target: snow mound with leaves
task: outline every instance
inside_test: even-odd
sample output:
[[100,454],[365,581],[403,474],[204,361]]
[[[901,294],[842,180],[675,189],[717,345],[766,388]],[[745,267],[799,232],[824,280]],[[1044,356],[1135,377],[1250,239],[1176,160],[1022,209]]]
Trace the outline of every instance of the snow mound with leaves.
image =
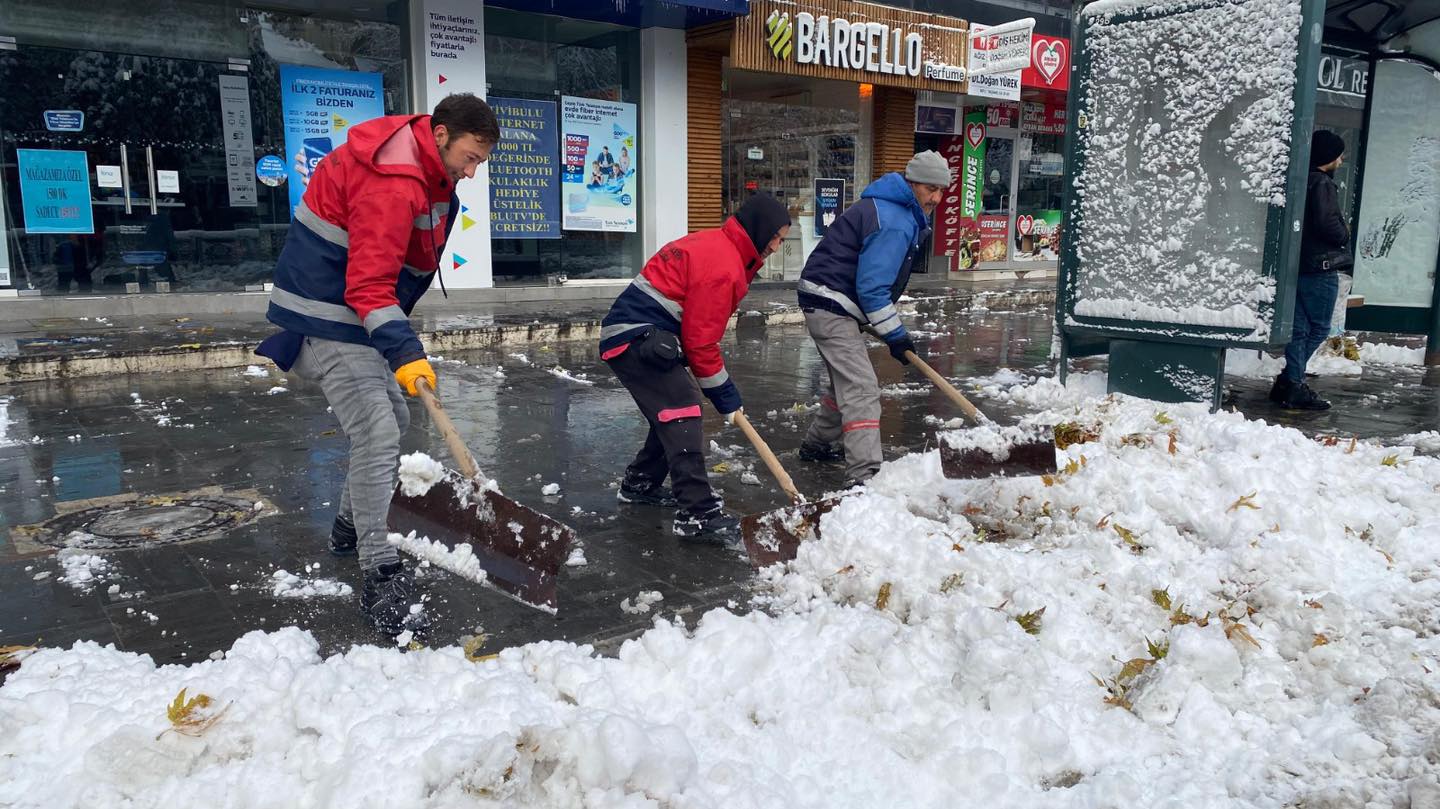
[[[991,481],[947,481],[934,451],[902,458],[821,520],[822,541],[804,543],[796,560],[760,574],[761,611],[707,613],[694,630],[663,620],[608,659],[572,643],[538,642],[474,663],[458,648],[414,651],[362,646],[325,660],[312,636],[296,628],[248,634],[221,660],[157,668],[149,658],[85,643],[31,654],[0,690],[0,775],[15,806],[180,805],[224,799],[236,806],[794,807],[1403,806],[1434,787],[1440,752],[1440,461],[1372,443],[1309,439],[1297,431],[1203,409],[1089,395],[1096,381],[1078,374],[1068,389],[1049,379],[1007,390],[1010,400],[1045,403],[1034,423],[1063,424],[1068,445],[1055,476]],[[192,716],[169,719],[166,709],[181,689],[212,698]]]

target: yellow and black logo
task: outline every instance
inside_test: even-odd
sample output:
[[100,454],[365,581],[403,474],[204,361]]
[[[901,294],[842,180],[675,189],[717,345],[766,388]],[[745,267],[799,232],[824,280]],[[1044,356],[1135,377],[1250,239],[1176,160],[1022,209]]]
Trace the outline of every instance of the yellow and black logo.
[[782,13],[778,11],[772,11],[765,23],[768,34],[767,39],[767,46],[777,58],[786,59],[791,56],[793,45],[793,30],[789,13]]

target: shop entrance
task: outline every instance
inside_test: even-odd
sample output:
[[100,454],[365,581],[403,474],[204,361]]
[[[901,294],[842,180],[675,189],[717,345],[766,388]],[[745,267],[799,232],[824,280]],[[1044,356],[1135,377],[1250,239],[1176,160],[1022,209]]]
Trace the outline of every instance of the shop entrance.
[[[221,77],[238,75],[225,63],[24,45],[0,56],[0,86],[7,87],[0,105],[7,226],[13,241],[15,285],[51,294],[102,292],[235,289],[265,280],[272,268],[270,252],[262,246],[253,182],[247,199],[232,200],[226,160],[241,162],[234,149],[227,159],[224,133],[250,135],[249,103],[221,108]],[[35,200],[43,195],[64,197],[66,211],[49,217]],[[83,168],[85,181],[57,183],[44,178],[75,177]],[[224,115],[244,118],[225,126]]]

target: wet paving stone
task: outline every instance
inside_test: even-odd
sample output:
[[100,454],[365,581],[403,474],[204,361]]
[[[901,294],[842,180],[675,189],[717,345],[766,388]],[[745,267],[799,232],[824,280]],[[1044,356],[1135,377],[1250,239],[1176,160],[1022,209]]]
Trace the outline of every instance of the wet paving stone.
[[[329,556],[325,543],[343,479],[347,444],[317,387],[272,371],[262,378],[224,370],[10,385],[0,473],[0,642],[63,645],[89,639],[174,662],[198,661],[252,630],[295,624],[313,631],[327,653],[386,640],[369,629],[358,611],[359,565]],[[693,621],[706,610],[731,604],[746,609],[752,572],[739,550],[682,545],[670,535],[668,511],[617,504],[615,487],[646,431],[632,401],[586,342],[446,353],[436,364],[442,398],[481,466],[512,497],[575,526],[588,564],[561,570],[559,616],[548,615],[446,573],[429,569],[421,577],[438,624],[421,641],[444,645],[478,633],[486,636],[483,652],[544,638],[589,643],[608,651],[662,617]],[[104,554],[113,569],[86,592],[59,580],[66,570],[54,552],[22,541],[18,527],[43,523],[79,503],[126,494],[160,498],[209,486],[252,493],[269,507],[253,519],[215,537]],[[819,494],[842,485],[841,467],[799,463],[796,455],[823,368],[802,326],[744,328],[723,344],[729,368],[744,394],[747,412],[804,492]],[[1252,417],[1318,434],[1390,438],[1440,425],[1440,379],[1417,368],[1374,367],[1360,377],[1316,379],[1311,385],[1336,406],[1323,414],[1286,414],[1266,401],[1270,380],[1238,379],[1228,381],[1225,403]],[[965,310],[939,305],[922,309],[914,322],[922,349],[943,374],[962,383],[1006,367],[1034,376],[1050,374],[1051,319],[1044,312]],[[961,415],[918,374],[898,366],[878,344],[871,353],[884,390],[882,425],[888,456],[931,444],[935,429],[925,418]],[[705,430],[717,447],[706,462],[729,467],[711,478],[736,513],[768,510],[786,501],[742,436],[706,407]],[[294,599],[274,595],[272,575],[279,570],[350,585],[350,596]],[[401,446],[449,460],[443,444],[417,402],[411,404],[412,425]],[[650,589],[665,596],[648,614],[625,613],[620,603]],[[1018,417],[1016,406],[976,398],[999,421]],[[1074,370],[1104,370],[1103,359],[1085,359]],[[546,483],[561,484],[559,496],[542,495]],[[761,485],[740,481],[748,468]]]

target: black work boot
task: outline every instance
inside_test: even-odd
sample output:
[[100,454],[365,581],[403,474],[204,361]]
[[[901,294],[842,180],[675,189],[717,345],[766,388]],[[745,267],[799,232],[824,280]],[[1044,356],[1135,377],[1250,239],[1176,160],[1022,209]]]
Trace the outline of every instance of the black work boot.
[[672,528],[675,535],[685,541],[713,544],[732,544],[738,537],[739,520],[724,511],[723,507],[717,506],[701,514],[694,514],[682,509],[676,512]]
[[329,543],[329,549],[331,554],[338,557],[357,556],[357,546],[358,538],[352,519],[338,513],[333,523]]
[[1268,397],[1270,401],[1277,403],[1281,402],[1285,397],[1288,391],[1290,384],[1286,380],[1283,374],[1276,377],[1269,392]]
[[845,453],[843,447],[839,444],[826,444],[806,442],[802,442],[800,446],[798,456],[801,461],[820,463],[836,463],[845,461]]
[[375,569],[365,571],[361,600],[361,611],[380,632],[390,635],[397,635],[406,630],[419,631],[429,627],[431,621],[422,606],[414,585],[412,574],[400,561],[380,565]]
[[1308,385],[1302,383],[1289,387],[1285,395],[1278,404],[1282,409],[1293,410],[1319,411],[1328,410],[1331,406],[1329,402],[1318,397]]
[[627,475],[622,481],[617,496],[619,503],[674,508],[678,503],[670,488],[665,485],[645,479],[633,478]]

